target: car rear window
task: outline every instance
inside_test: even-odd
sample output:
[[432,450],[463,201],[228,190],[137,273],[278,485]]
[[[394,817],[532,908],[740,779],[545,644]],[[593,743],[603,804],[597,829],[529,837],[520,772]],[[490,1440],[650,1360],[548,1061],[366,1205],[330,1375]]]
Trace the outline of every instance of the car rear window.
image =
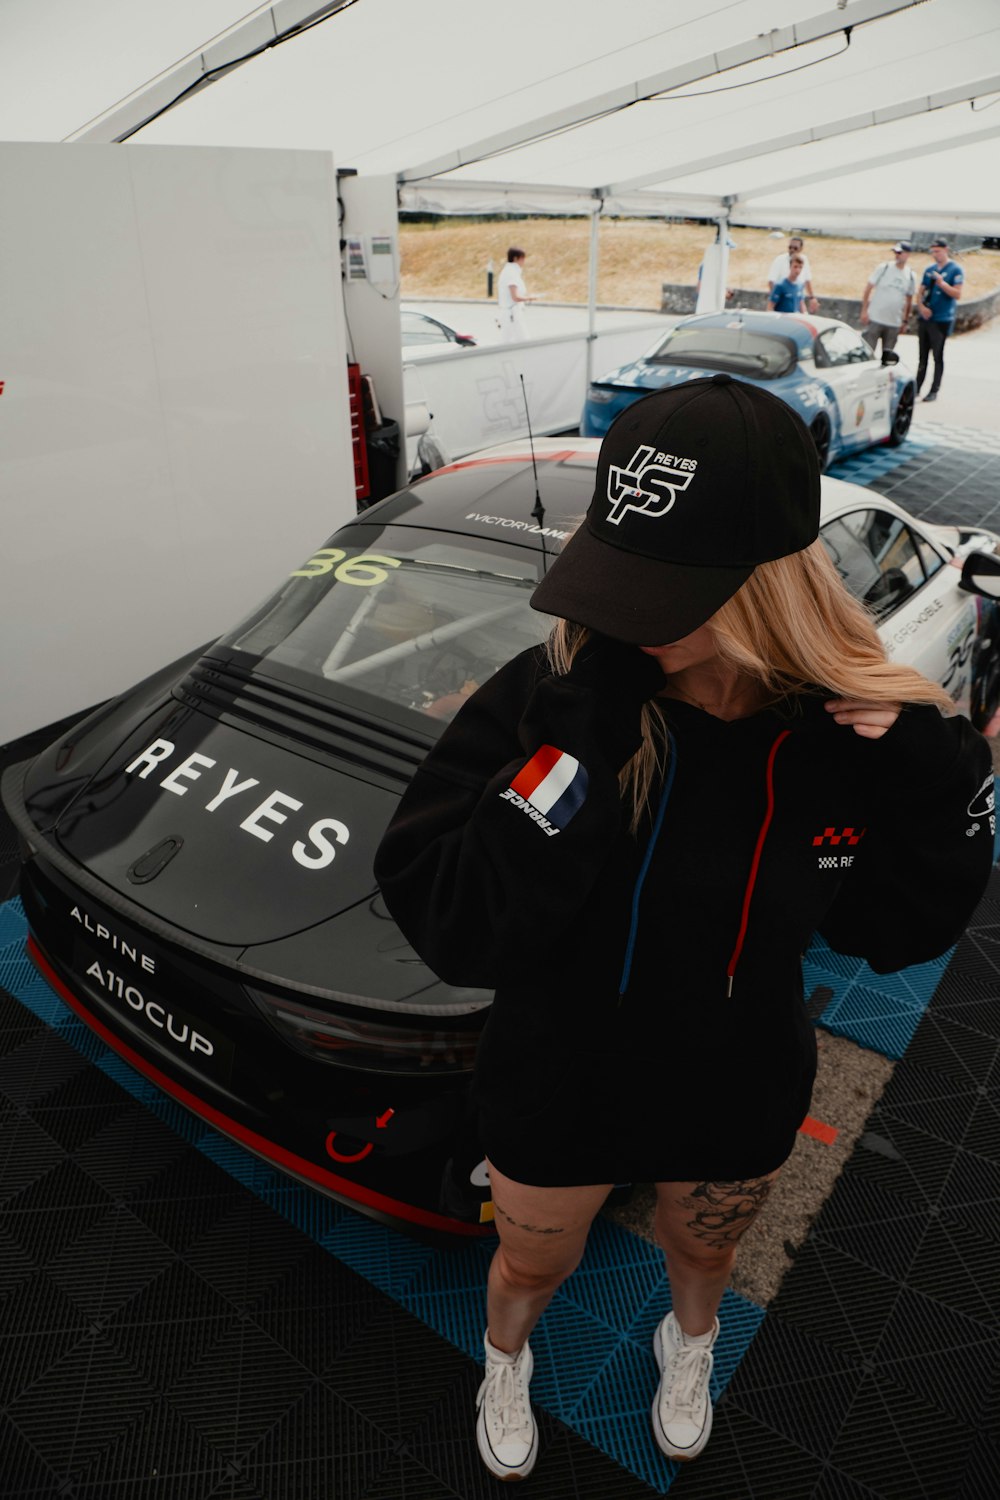
[[551,622],[528,605],[540,573],[542,554],[526,548],[505,547],[494,540],[401,527],[349,526],[297,568],[280,589],[218,645],[252,656],[267,664],[266,671],[335,697],[345,688],[354,702],[359,695],[442,722],[451,719],[468,696],[510,658],[544,639]]
[[648,358],[651,362],[699,367],[737,374],[751,375],[757,379],[776,379],[789,373],[795,366],[797,355],[795,341],[781,336],[750,331],[740,324],[733,326],[678,326],[671,330]]

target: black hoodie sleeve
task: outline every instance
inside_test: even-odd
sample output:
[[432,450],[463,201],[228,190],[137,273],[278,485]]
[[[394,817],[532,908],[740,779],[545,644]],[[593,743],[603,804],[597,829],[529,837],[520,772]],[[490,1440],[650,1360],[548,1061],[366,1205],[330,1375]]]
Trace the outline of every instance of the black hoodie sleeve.
[[876,972],[886,973],[939,956],[958,940],[983,894],[992,868],[995,821],[992,762],[988,744],[965,717],[943,718],[935,707],[906,707],[888,734],[871,743],[871,774],[878,788],[873,800],[878,812],[865,834],[854,865],[819,929],[829,945],[839,952],[864,958]]
[[[422,958],[446,982],[492,988],[513,951],[524,964],[567,929],[597,881],[624,822],[617,775],[640,745],[640,708],[664,683],[659,665],[637,649],[595,636],[579,652],[568,675],[552,676],[540,648],[514,659],[468,700],[415,775],[376,853],[375,872],[392,916]],[[551,766],[568,789],[550,819],[528,799],[529,786]]]

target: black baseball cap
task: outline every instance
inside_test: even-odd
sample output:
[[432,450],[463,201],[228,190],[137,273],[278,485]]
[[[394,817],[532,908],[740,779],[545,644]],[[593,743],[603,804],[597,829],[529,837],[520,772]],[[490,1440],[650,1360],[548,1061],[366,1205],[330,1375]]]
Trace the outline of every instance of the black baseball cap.
[[936,237],[931,242],[931,248],[937,247],[942,248],[949,248],[949,242],[944,237]]
[[610,425],[598,457],[595,493],[585,519],[533,593],[530,604],[541,612],[560,616],[630,644],[656,646],[678,640],[702,625],[747,581],[757,564],[797,552],[815,540],[819,530],[820,470],[816,447],[803,421],[787,404],[764,390],[720,373],[651,394],[627,406]]

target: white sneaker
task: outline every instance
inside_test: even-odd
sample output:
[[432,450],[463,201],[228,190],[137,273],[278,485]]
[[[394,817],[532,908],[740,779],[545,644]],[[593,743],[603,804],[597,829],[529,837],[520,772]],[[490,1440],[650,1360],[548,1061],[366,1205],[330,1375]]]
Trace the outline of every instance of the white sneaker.
[[716,1318],[709,1340],[703,1344],[687,1340],[672,1311],[661,1322],[654,1335],[653,1347],[661,1378],[652,1411],[654,1437],[661,1451],[670,1458],[682,1461],[694,1459],[701,1453],[707,1443],[712,1428],[712,1406],[708,1388],[714,1360],[712,1348],[719,1332],[719,1324]]
[[531,1472],[537,1457],[537,1432],[529,1400],[529,1384],[533,1369],[533,1358],[527,1341],[516,1355],[494,1349],[487,1334],[484,1338],[486,1373],[477,1397],[478,1413],[476,1431],[479,1452],[488,1469],[501,1480],[520,1480]]

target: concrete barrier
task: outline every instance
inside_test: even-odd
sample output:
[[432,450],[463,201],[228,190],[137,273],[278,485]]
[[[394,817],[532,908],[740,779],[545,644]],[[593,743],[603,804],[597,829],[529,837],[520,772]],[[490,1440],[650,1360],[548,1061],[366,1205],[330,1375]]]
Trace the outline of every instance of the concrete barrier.
[[[1000,288],[984,296],[970,301],[960,300],[957,306],[954,333],[967,332],[982,326],[1000,312]],[[663,283],[662,289],[661,312],[684,315],[695,312],[697,290],[694,286]],[[861,298],[820,297],[820,313],[824,316],[840,319],[856,328],[860,328]],[[737,288],[728,307],[766,311],[768,298],[766,290]],[[913,313],[907,331],[916,334],[918,318]]]

